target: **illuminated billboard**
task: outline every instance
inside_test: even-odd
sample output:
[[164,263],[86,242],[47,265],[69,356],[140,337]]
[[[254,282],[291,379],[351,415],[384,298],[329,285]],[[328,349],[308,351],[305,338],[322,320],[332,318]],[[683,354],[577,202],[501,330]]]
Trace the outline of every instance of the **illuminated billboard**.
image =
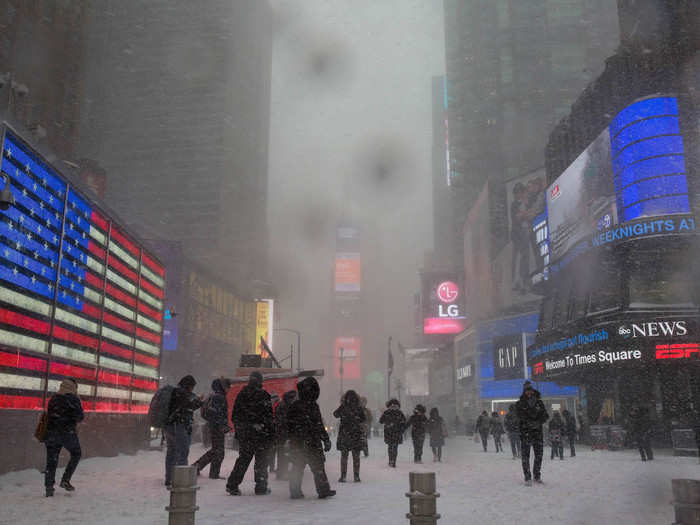
[[341,362],[342,364],[342,377],[345,379],[358,380],[361,378],[361,363],[360,359],[361,347],[361,339],[358,337],[336,337],[334,347],[334,377],[337,379],[341,377]]
[[256,354],[267,356],[267,353],[262,344],[261,337],[264,339],[271,350],[273,347],[273,321],[274,311],[273,309],[274,301],[270,299],[268,300],[261,300],[256,302]]
[[423,286],[423,295],[422,299],[423,309],[423,334],[428,335],[448,335],[457,334],[465,330],[464,300],[462,290],[453,275],[447,272],[427,272],[422,274]]
[[336,254],[335,265],[335,292],[360,292],[361,288],[361,260],[360,253],[354,253],[345,252]]
[[49,164],[9,129],[4,128],[2,142],[2,171],[9,179],[16,204],[0,213],[0,408],[40,410],[65,377],[75,378],[84,408],[89,411],[145,413],[158,384],[163,330],[164,267],[116,222],[73,187]]

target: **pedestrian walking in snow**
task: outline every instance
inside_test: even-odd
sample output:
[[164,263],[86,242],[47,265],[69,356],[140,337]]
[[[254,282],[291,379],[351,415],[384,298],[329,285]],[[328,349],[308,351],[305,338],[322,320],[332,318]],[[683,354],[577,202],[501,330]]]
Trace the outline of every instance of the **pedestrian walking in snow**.
[[70,377],[61,382],[58,392],[51,397],[47,409],[47,427],[45,442],[46,449],[45,494],[47,498],[54,495],[55,476],[58,464],[61,449],[65,448],[70,454],[70,459],[65,469],[59,486],[68,491],[76,490],[70,482],[81,457],[81,448],[76,427],[78,422],[84,419],[82,404],[77,394],[77,382]]
[[363,429],[363,452],[365,457],[369,457],[369,450],[368,441],[371,437],[371,435],[373,416],[372,412],[367,406],[367,397],[361,397],[361,405],[364,411],[365,415],[365,422],[361,425]]
[[269,494],[268,483],[268,468],[269,450],[274,444],[274,422],[272,408],[271,397],[263,388],[263,378],[261,372],[255,371],[250,374],[248,383],[237,396],[232,413],[232,420],[236,438],[240,443],[239,455],[232,471],[227,481],[226,490],[231,495],[240,495],[239,486],[253,458],[255,459],[254,467],[255,495],[262,495]]
[[642,461],[653,460],[654,458],[653,451],[651,445],[651,440],[652,422],[650,418],[648,408],[633,405],[628,416],[631,436],[637,443]]
[[418,403],[415,408],[413,413],[408,420],[406,428],[412,427],[411,434],[414,451],[414,463],[418,464],[422,463],[422,456],[428,421],[426,417],[426,407]]
[[490,425],[490,432],[494,439],[497,454],[498,453],[503,451],[501,439],[503,434],[505,433],[503,423],[498,413],[494,411],[491,418]]
[[430,411],[430,415],[427,426],[430,438],[430,445],[433,455],[433,461],[441,462],[442,454],[442,448],[445,442],[445,438],[447,434],[447,428],[444,419],[439,415],[439,411],[437,407],[433,407]]
[[397,459],[398,447],[403,441],[403,436],[406,425],[406,419],[400,408],[400,402],[396,399],[391,399],[386,404],[386,409],[380,418],[379,423],[384,425],[384,440],[388,447],[389,467],[395,468]]
[[338,434],[336,445],[337,449],[341,452],[341,474],[338,481],[342,483],[346,482],[348,457],[352,452],[354,481],[360,482],[359,472],[360,470],[360,455],[365,443],[365,435],[366,429],[362,426],[366,419],[365,411],[361,405],[359,395],[353,390],[348,390],[344,395],[340,406],[333,413],[334,417],[340,419]]
[[570,449],[570,453],[571,457],[575,457],[576,453],[575,448],[575,443],[577,434],[576,421],[575,417],[567,410],[564,410],[562,414],[564,418],[565,426],[565,434],[569,442]]
[[565,429],[565,423],[558,412],[554,412],[553,417],[549,422],[548,428],[551,447],[551,460],[558,456],[562,460],[564,459],[563,454],[563,433]]
[[211,448],[193,464],[197,469],[198,474],[209,464],[209,479],[222,479],[220,475],[220,468],[225,456],[225,436],[231,429],[228,423],[228,405],[226,394],[230,386],[230,380],[219,378],[212,382],[212,392],[201,406],[201,415],[206,422],[211,440]]
[[291,390],[282,395],[282,399],[274,412],[276,440],[278,461],[277,466],[277,480],[289,480],[289,471],[290,457],[288,441],[288,412],[291,405],[297,398],[297,391]]
[[483,451],[486,452],[488,443],[488,436],[490,432],[490,419],[486,410],[485,409],[477,419],[475,427],[475,432],[480,435],[483,448]]
[[173,389],[170,399],[167,422],[164,430],[167,446],[165,462],[165,486],[170,487],[172,483],[173,466],[187,466],[191,441],[194,412],[202,406],[202,398],[195,395],[193,391],[196,381],[192,375],[186,375],[179,381],[178,386]]
[[508,434],[508,438],[510,442],[513,459],[519,458],[521,454],[521,444],[520,439],[519,424],[515,407],[515,404],[510,404],[509,410],[504,419],[504,426]]
[[304,470],[308,464],[313,476],[315,485],[319,499],[335,496],[336,490],[331,490],[325,470],[325,453],[331,450],[331,441],[326,430],[317,401],[320,394],[320,388],[316,378],[308,377],[297,384],[298,398],[289,407],[287,415],[288,429],[292,467],[289,479],[290,498],[299,499],[305,497],[301,490]]
[[[533,388],[530,381],[525,381],[522,394],[515,406],[520,428],[522,466],[526,485],[532,485],[532,473],[536,483],[541,483],[541,468],[543,456],[543,425],[549,418],[539,392]],[[534,463],[531,475],[530,464],[530,448],[534,451]]]

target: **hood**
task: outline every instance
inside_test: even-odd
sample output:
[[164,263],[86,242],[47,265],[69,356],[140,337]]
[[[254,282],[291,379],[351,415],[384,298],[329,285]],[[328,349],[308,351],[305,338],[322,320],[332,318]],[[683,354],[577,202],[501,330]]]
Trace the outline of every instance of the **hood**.
[[293,390],[291,390],[284,393],[282,398],[283,402],[287,404],[291,404],[297,397],[297,392]]
[[213,392],[221,394],[226,394],[229,387],[230,386],[226,380],[222,380],[220,377],[212,381],[211,387]]
[[[541,397],[541,395],[539,391],[533,388],[531,389],[534,393],[534,395],[535,399],[539,400]],[[526,400],[527,398],[525,393],[524,391],[520,398],[522,400]]]
[[69,394],[77,395],[77,385],[76,381],[70,378],[68,378],[63,380],[60,384],[59,388],[58,393],[62,395]]
[[196,381],[192,375],[186,375],[178,382],[178,386],[179,386],[186,389],[188,388],[192,388],[196,385]]
[[320,387],[317,381],[314,377],[308,377],[303,380],[297,384],[297,389],[299,393],[299,397],[302,401],[311,402],[315,402],[319,398],[320,392]]

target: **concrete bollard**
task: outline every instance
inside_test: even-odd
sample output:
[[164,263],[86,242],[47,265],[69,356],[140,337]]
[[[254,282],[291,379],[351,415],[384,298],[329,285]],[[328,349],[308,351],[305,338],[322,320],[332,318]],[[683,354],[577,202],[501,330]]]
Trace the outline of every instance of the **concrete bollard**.
[[436,525],[440,516],[436,511],[436,501],[440,494],[436,492],[436,476],[434,472],[425,473],[419,472],[409,472],[409,492],[405,494],[409,499],[410,512],[406,516],[410,521],[410,525]]
[[700,480],[682,479],[672,479],[672,487],[674,499],[673,503],[675,511],[675,523],[672,525],[700,525]]
[[195,525],[195,512],[200,509],[196,504],[196,491],[200,489],[196,484],[197,474],[195,466],[177,466],[174,467],[172,488],[170,490],[170,505],[164,508],[169,512],[169,525]]

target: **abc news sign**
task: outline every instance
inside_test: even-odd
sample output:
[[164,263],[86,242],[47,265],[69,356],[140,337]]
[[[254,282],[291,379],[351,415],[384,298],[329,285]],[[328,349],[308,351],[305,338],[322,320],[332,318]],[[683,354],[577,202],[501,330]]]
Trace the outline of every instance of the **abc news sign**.
[[[657,319],[649,321],[637,321],[599,330],[591,337],[587,334],[580,334],[568,340],[573,342],[565,352],[549,352],[538,355],[529,360],[534,377],[554,375],[575,369],[581,369],[595,365],[604,366],[650,362],[688,362],[692,360],[700,360],[700,344],[698,336],[697,319]],[[556,346],[564,341],[559,341],[551,346]]]
[[524,377],[525,364],[523,347],[522,342],[522,334],[508,335],[510,336],[497,337],[493,339],[493,353],[494,379],[498,380],[507,379],[518,379]]

